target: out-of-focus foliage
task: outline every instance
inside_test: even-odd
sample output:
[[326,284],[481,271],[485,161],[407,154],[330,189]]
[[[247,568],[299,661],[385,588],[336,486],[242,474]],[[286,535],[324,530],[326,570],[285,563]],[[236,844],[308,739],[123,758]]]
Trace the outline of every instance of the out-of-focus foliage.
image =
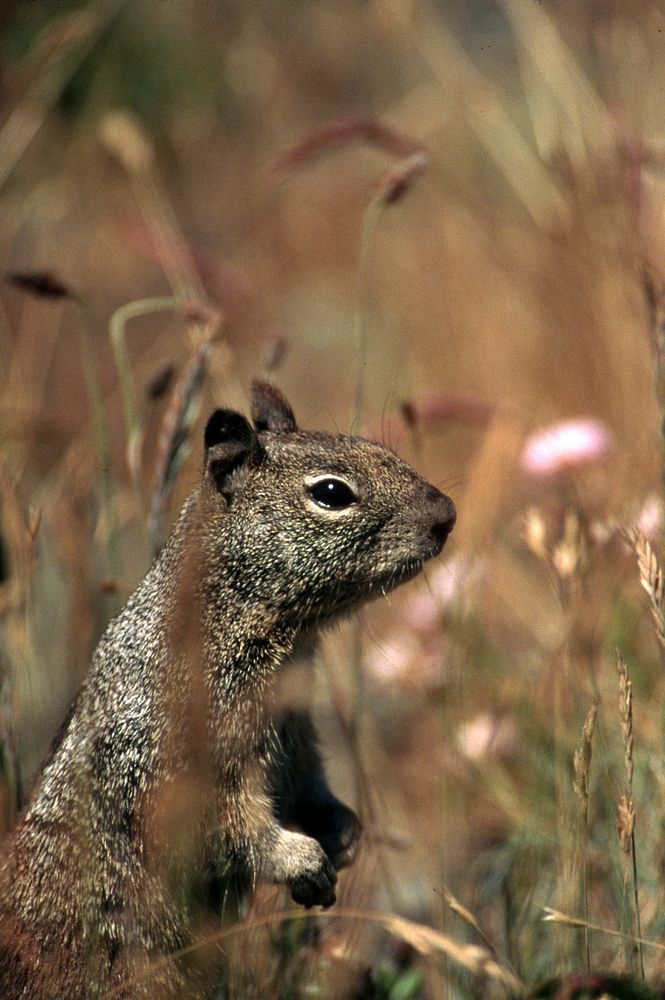
[[[249,376],[266,373],[286,391],[303,426],[360,431],[382,438],[456,499],[460,520],[442,558],[419,579],[323,643],[314,691],[335,787],[359,808],[367,830],[361,858],[343,878],[338,916],[269,924],[284,900],[263,888],[228,943],[227,995],[483,999],[540,989],[536,996],[657,995],[661,984],[665,839],[662,438],[665,250],[664,131],[665,15],[657,3],[349,1],[101,1],[8,3],[0,16],[0,267],[8,279],[0,289],[0,746],[0,823],[5,831],[108,619],[150,564],[150,509],[171,520],[199,471],[201,420],[215,403],[244,408]],[[607,972],[595,982],[581,977],[587,965]]]

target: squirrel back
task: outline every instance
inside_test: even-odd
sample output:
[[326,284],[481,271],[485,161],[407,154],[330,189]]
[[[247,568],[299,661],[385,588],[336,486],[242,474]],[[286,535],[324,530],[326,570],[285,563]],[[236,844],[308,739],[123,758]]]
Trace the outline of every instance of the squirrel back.
[[0,995],[7,1000],[82,1000],[113,991],[113,997],[205,997],[212,991],[216,973],[202,961],[179,962],[170,956],[187,946],[215,915],[201,886],[222,859],[249,886],[259,878],[286,885],[296,903],[329,906],[335,901],[336,871],[353,861],[361,830],[357,816],[334,796],[327,785],[311,718],[306,711],[275,711],[272,699],[276,674],[300,647],[314,643],[318,629],[415,575],[441,549],[456,517],[452,502],[385,447],[361,438],[299,430],[289,404],[272,385],[257,381],[252,390],[252,423],[235,411],[215,410],[205,428],[203,472],[158,559],[100,640],[85,681],[26,808],[5,847],[0,872]]

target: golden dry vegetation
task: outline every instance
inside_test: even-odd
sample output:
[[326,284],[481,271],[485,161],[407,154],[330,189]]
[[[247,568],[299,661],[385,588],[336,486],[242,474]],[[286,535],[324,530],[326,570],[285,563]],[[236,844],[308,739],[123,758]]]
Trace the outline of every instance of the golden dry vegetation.
[[345,0],[23,2],[6,4],[1,19],[0,138],[0,300],[1,748],[0,822],[7,829],[107,621],[145,571],[153,549],[199,472],[201,422],[215,403],[244,408],[250,377],[266,373],[284,389],[304,427],[362,430],[385,440],[456,500],[460,521],[443,556],[419,579],[327,639],[318,662],[315,695],[334,785],[360,811],[368,833],[359,860],[343,877],[338,907],[315,917],[289,909],[283,894],[267,889],[217,936],[230,956],[224,996],[426,998],[660,996],[665,977],[664,590],[662,404],[665,397],[665,6],[656,2]]

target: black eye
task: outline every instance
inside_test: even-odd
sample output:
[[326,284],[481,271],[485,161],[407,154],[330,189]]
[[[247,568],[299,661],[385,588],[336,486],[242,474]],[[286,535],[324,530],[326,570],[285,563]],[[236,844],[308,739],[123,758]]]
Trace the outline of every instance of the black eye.
[[318,505],[327,509],[338,510],[348,507],[356,503],[357,498],[349,486],[342,480],[330,477],[318,481],[308,487],[309,494]]

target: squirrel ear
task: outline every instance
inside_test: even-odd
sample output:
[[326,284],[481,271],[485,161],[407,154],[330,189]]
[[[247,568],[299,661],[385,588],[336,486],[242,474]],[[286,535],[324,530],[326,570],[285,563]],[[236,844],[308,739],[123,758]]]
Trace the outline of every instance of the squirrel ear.
[[277,387],[267,381],[254,379],[251,386],[251,414],[256,431],[289,432],[297,431],[297,425],[292,409],[290,405]]
[[227,479],[234,471],[260,452],[260,446],[256,433],[245,417],[235,411],[218,409],[213,412],[207,423],[204,434],[205,455],[204,460],[204,472],[209,474],[223,493]]

